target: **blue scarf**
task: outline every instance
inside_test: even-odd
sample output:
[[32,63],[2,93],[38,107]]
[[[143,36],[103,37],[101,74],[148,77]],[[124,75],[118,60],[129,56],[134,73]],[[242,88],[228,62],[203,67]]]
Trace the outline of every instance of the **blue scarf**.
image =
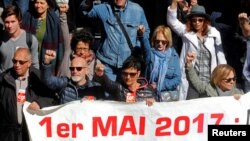
[[168,67],[168,63],[172,53],[172,49],[170,48],[169,47],[166,51],[162,52],[160,52],[154,49],[152,49],[152,51],[154,55],[153,70],[151,71],[150,78],[150,83],[155,82],[155,80],[158,79],[156,82],[157,82],[157,94],[161,94],[160,93],[162,89],[166,73],[167,73]]

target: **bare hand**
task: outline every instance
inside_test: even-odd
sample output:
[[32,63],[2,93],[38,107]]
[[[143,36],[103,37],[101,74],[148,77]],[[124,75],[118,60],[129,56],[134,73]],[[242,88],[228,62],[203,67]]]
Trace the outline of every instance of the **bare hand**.
[[62,13],[66,13],[68,11],[69,7],[70,6],[66,3],[59,3],[58,6],[61,14]]
[[147,106],[152,106],[155,101],[154,98],[147,98],[145,101]]
[[37,102],[33,101],[29,106],[28,109],[33,110],[39,110],[40,108],[40,107]]
[[144,25],[140,25],[137,30],[138,37],[139,36],[141,36],[142,37],[145,31],[145,29]]
[[239,100],[241,98],[241,94],[233,94],[233,97],[237,100]]
[[196,57],[198,55],[194,52],[188,52],[186,56],[186,62],[189,66]]
[[46,64],[50,64],[50,62],[56,58],[56,52],[53,50],[46,50],[44,58],[44,63]]

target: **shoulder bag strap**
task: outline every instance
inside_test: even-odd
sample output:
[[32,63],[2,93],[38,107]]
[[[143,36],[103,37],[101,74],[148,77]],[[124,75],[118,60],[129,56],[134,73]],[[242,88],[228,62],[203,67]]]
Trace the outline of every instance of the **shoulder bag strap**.
[[130,39],[128,34],[125,29],[125,28],[121,22],[121,21],[117,14],[114,13],[114,14],[121,29],[127,41],[128,45],[132,52],[133,48],[133,46]]

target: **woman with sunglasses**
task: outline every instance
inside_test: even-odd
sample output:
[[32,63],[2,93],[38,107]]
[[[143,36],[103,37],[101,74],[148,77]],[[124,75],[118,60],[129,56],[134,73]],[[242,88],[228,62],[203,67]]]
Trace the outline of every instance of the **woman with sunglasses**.
[[[151,46],[150,44],[146,38],[142,41],[144,48],[146,60],[146,77],[148,81],[149,79],[149,84],[156,90],[157,94],[158,101],[166,102],[169,101],[175,101],[179,100],[179,95],[177,91],[177,88],[181,82],[181,75],[180,68],[179,57],[174,47],[172,47],[172,34],[170,28],[163,25],[159,25],[154,31],[151,40]],[[143,27],[139,27],[139,34],[144,32],[144,28]],[[172,93],[172,97],[169,96],[170,92]]]
[[198,93],[200,98],[201,97],[205,97],[224,96],[234,96],[237,100],[240,94],[244,94],[243,91],[235,87],[236,85],[236,74],[234,68],[226,64],[221,64],[216,67],[213,71],[211,75],[210,82],[205,82],[200,79],[197,74],[194,68],[193,67],[192,61],[195,59],[196,55],[195,53],[188,53],[186,59],[186,67],[185,65],[187,78],[190,83]]
[[188,52],[193,52],[197,54],[196,58],[193,62],[193,66],[199,77],[202,82],[209,82],[212,73],[215,67],[219,64],[227,64],[222,45],[221,37],[219,31],[210,25],[210,16],[206,12],[204,7],[199,5],[194,5],[189,13],[186,17],[186,24],[182,24],[176,17],[177,2],[181,1],[183,0],[173,0],[171,4],[168,8],[167,15],[167,22],[171,29],[175,32],[181,37],[183,42],[182,47],[180,58],[180,62],[182,78],[182,83],[180,87],[180,100],[199,98],[199,94],[188,82],[186,78],[185,69],[185,59]]
[[108,78],[106,74],[104,74],[105,69],[104,66],[99,64],[96,66],[94,80],[100,83],[103,87],[105,91],[106,91],[114,97],[115,97],[115,100],[120,101],[124,101],[128,103],[140,102],[145,101],[147,106],[152,106],[156,99],[156,95],[155,92],[151,86],[150,86],[145,78],[140,78],[141,70],[141,65],[140,61],[136,58],[132,56],[131,56],[125,60],[121,69],[122,71],[121,76],[121,80],[120,82],[112,81],[112,80]]

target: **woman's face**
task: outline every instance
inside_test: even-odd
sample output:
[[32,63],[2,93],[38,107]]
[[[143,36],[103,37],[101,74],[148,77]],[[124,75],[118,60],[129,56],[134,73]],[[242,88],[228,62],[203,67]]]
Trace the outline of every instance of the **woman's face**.
[[235,85],[236,81],[236,77],[234,73],[233,72],[232,70],[227,77],[221,80],[221,82],[219,84],[219,88],[223,91],[227,91],[232,89]]
[[76,46],[75,53],[77,56],[85,58],[86,56],[87,55],[88,55],[90,50],[89,43],[83,42],[84,41],[79,41]]
[[193,26],[196,31],[201,31],[203,27],[205,19],[204,17],[193,16],[191,19],[192,26]]
[[47,11],[49,7],[49,6],[46,0],[36,0],[34,6],[38,14],[41,15],[47,12]]
[[168,41],[164,36],[162,32],[158,32],[160,33],[157,33],[154,43],[155,45],[155,49],[159,51],[164,52],[166,49],[168,45]]

